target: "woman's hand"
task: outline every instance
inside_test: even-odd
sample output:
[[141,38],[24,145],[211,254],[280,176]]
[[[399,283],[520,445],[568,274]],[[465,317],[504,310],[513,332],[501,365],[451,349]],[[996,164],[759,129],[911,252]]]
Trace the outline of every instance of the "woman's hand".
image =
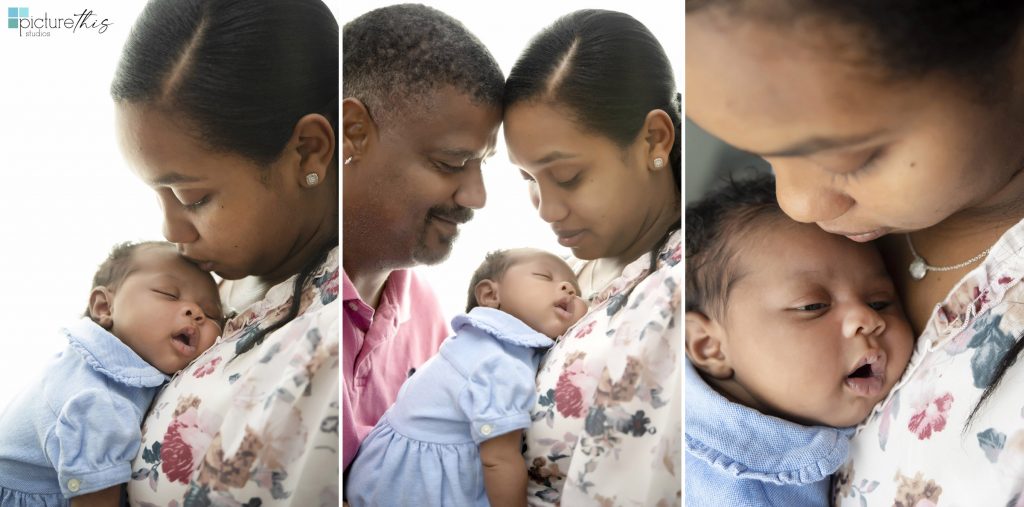
[[82,495],[71,498],[70,503],[71,507],[120,507],[121,485],[115,485],[105,489]]
[[514,431],[493,438],[481,443],[479,448],[481,460],[483,464],[484,482],[488,498],[492,507],[523,507],[526,503],[527,475],[525,462],[521,453],[522,439],[522,431]]

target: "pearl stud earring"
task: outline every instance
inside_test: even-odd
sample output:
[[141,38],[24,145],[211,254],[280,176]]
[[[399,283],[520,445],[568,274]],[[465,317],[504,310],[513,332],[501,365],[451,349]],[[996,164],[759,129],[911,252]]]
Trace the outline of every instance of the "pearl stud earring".
[[316,186],[319,182],[319,178],[318,173],[312,172],[305,175],[305,182],[308,187]]
[[654,159],[653,163],[655,168],[659,169],[663,167],[664,166],[664,162],[663,158],[659,157],[658,157]]

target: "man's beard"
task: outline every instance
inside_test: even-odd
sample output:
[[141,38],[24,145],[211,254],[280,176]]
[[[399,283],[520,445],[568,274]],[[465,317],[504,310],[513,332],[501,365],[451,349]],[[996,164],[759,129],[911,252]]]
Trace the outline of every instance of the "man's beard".
[[427,243],[427,237],[431,219],[436,216],[458,224],[463,224],[472,219],[474,210],[460,206],[450,207],[436,206],[430,208],[418,233],[415,245],[412,254],[413,259],[417,264],[432,265],[440,263],[447,259],[451,252],[453,244],[458,236],[458,232],[448,237],[441,236],[440,240],[441,246],[432,250]]

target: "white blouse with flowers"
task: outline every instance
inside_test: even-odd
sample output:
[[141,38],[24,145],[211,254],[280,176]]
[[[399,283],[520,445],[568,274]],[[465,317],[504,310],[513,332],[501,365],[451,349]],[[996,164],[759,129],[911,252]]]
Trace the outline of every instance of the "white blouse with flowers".
[[627,265],[620,277],[616,279],[593,300],[588,314],[567,331],[545,355],[537,377],[537,401],[531,413],[532,424],[526,431],[526,462],[529,469],[528,501],[529,505],[669,507],[681,504],[682,329],[680,311],[682,272],[681,232],[674,233],[660,253],[655,272],[649,274],[649,254]]
[[132,506],[173,506],[200,505],[249,506],[289,505],[314,507],[339,505],[338,479],[339,471],[338,401],[339,389],[339,311],[338,300],[339,248],[335,248],[312,276],[312,282],[301,294],[299,315],[244,353],[235,352],[251,341],[256,331],[276,323],[289,310],[294,277],[271,288],[264,298],[227,322],[222,338],[175,377],[156,398],[142,427],[142,445],[132,464],[133,475],[127,489]]
[[1024,502],[1024,364],[1020,359],[1009,369],[987,401],[981,405],[971,423],[967,423],[985,388],[989,386],[998,363],[1024,332],[1024,222],[1018,223],[1002,236],[981,265],[966,275],[935,310],[917,343],[909,365],[894,389],[860,428],[851,443],[850,456],[833,481],[834,504],[853,507],[876,506],[917,507],[948,506],[1023,506]]

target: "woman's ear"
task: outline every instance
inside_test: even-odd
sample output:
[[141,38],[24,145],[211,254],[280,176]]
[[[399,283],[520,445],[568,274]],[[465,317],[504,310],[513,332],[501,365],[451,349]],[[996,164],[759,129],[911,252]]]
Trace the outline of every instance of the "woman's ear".
[[479,305],[492,308],[500,308],[500,297],[498,291],[498,284],[492,280],[484,279],[477,283],[474,289],[474,294]]
[[333,127],[328,119],[322,115],[313,113],[306,115],[299,119],[294,128],[292,138],[288,143],[295,149],[299,156],[298,171],[299,184],[304,187],[314,187],[326,180],[334,156],[336,139]]
[[89,315],[92,320],[105,329],[110,330],[113,324],[112,315],[112,309],[113,293],[103,286],[98,286],[93,289],[90,294],[88,307],[89,311]]
[[661,109],[654,109],[647,114],[642,130],[647,146],[647,166],[650,170],[657,171],[671,167],[669,157],[675,141],[675,128],[669,115]]
[[344,166],[357,161],[367,152],[376,130],[376,125],[371,117],[367,108],[362,102],[354,98],[345,98],[342,103],[342,129],[343,135],[342,158]]
[[724,347],[725,332],[718,323],[699,312],[690,311],[685,313],[685,341],[686,353],[691,362],[700,370],[715,379],[726,380],[732,377],[734,373]]

